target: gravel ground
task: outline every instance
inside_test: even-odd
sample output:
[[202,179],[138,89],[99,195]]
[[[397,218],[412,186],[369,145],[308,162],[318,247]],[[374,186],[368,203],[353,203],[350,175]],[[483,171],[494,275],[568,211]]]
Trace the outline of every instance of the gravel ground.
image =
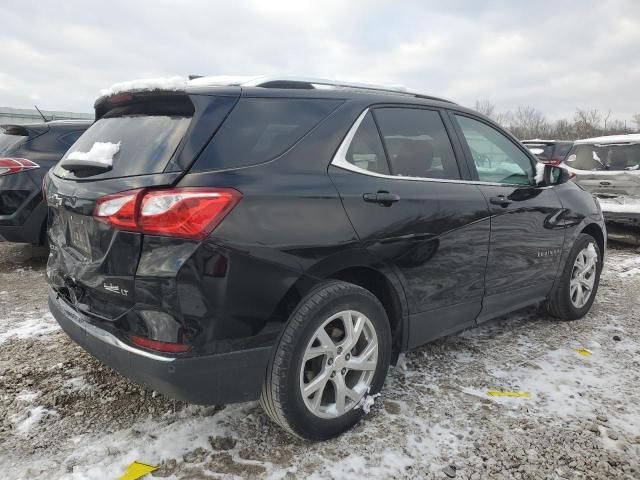
[[[160,466],[152,478],[202,479],[207,478],[386,478],[536,479],[549,478],[640,479],[640,251],[618,247],[610,249],[598,297],[590,315],[576,322],[560,322],[542,315],[532,309],[521,311],[462,334],[445,338],[408,354],[390,374],[383,393],[360,426],[339,438],[325,443],[308,443],[290,438],[269,421],[256,403],[217,407],[198,407],[174,401],[137,386],[97,362],[65,337],[47,311],[44,269],[46,253],[30,246],[0,244],[0,469],[4,478],[43,479],[117,478],[134,459]],[[491,390],[525,392],[529,397],[492,397],[486,393]],[[584,356],[574,349],[587,349]]]

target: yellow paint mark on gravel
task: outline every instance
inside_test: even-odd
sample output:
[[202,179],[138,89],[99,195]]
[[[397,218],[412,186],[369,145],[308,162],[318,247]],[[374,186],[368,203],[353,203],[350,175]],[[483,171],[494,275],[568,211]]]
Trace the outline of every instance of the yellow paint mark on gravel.
[[158,469],[157,467],[139,462],[135,461],[128,466],[126,472],[118,480],[136,480]]
[[573,350],[582,356],[588,357],[592,355],[592,352],[584,348],[574,348]]
[[523,392],[503,391],[488,391],[487,394],[488,396],[497,397],[530,397],[530,394],[527,392]]

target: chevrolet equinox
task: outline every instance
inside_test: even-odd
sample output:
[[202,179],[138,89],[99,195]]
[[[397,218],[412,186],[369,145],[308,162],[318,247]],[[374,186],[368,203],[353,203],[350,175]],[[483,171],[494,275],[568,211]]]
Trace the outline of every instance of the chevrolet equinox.
[[529,305],[539,305],[553,316],[567,321],[585,316],[594,301],[604,258],[606,234],[599,203],[573,181],[565,168],[542,164],[512,136],[485,117],[444,99],[376,86],[297,78],[258,78],[203,77],[188,81],[177,78],[118,84],[102,92],[95,104],[96,120],[46,177],[50,255],[47,268],[50,309],[67,334],[95,357],[135,381],[174,398],[203,405],[260,399],[268,416],[292,434],[317,441],[340,434],[360,420],[372,396],[381,390],[389,367],[402,352]]

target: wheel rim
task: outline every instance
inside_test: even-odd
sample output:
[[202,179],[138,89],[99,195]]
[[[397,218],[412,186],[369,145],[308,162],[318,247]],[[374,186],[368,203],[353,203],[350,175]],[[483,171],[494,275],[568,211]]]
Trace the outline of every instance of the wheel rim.
[[592,295],[596,277],[598,256],[593,244],[590,244],[579,252],[574,262],[570,282],[570,299],[575,308],[582,308],[587,304]]
[[378,359],[378,341],[376,332],[371,320],[359,311],[347,310],[338,313],[325,320],[312,336],[305,351],[300,373],[300,390],[305,404],[311,413],[322,418],[338,418],[357,406],[368,391],[374,376]]

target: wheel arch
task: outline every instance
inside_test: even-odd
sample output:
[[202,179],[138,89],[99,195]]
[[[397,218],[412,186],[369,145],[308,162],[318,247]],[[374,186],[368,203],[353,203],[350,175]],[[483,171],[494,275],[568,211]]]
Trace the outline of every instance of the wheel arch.
[[392,335],[392,364],[395,364],[400,353],[406,349],[408,337],[407,306],[405,294],[399,280],[392,270],[373,266],[368,263],[368,257],[364,251],[358,252],[351,251],[346,255],[340,255],[340,261],[323,262],[306,271],[288,291],[279,304],[277,310],[278,316],[286,321],[300,301],[310,290],[320,283],[327,280],[339,280],[357,285],[369,291],[379,299],[385,309],[390,324]]
[[604,233],[601,227],[596,223],[590,223],[585,226],[579,233],[584,233],[589,235],[593,237],[596,241],[601,253],[604,257],[605,251],[606,246]]

